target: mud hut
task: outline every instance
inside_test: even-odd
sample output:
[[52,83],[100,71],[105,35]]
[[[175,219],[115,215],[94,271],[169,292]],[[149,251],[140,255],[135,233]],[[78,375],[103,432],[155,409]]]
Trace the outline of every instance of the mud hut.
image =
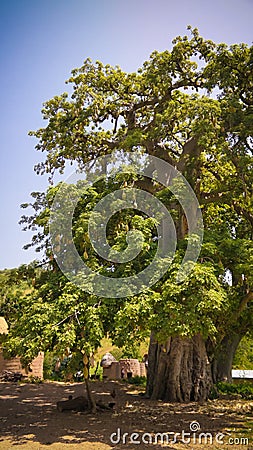
[[[43,371],[44,353],[40,351],[38,355],[27,368],[22,367],[21,361],[18,356],[8,359],[4,358],[0,343],[0,374],[4,372],[4,371],[17,372],[21,373],[24,377],[35,377],[43,379]],[[4,317],[0,317],[0,336],[8,333],[8,326],[6,321]]]
[[130,359],[122,359],[118,362],[111,354],[107,353],[103,357],[101,361],[101,365],[103,368],[103,379],[120,379],[125,378],[125,379],[137,376],[142,376],[146,377],[146,367],[144,362],[139,362],[138,359],[128,358]]

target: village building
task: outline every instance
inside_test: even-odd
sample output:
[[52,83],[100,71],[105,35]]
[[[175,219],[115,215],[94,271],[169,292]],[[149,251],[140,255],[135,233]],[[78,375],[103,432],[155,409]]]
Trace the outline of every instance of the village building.
[[[14,373],[21,373],[23,377],[34,377],[38,378],[43,379],[43,371],[44,353],[39,351],[38,357],[34,358],[29,367],[23,368],[20,359],[18,356],[8,359],[4,358],[2,349],[0,344],[0,376],[4,371],[8,371]],[[0,336],[8,333],[8,326],[6,321],[4,317],[0,317]]]
[[114,380],[121,379],[128,379],[137,376],[142,376],[146,377],[146,367],[145,362],[139,362],[138,359],[128,358],[130,359],[122,359],[117,361],[110,353],[106,353],[101,361],[101,365],[103,368],[103,379],[110,379]]

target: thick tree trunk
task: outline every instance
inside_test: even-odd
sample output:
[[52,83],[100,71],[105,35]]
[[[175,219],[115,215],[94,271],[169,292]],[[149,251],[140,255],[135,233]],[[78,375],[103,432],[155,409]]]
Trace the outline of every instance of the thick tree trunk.
[[232,382],[232,365],[235,353],[240,342],[243,336],[242,334],[230,334],[225,336],[216,350],[212,363],[212,374],[214,383],[221,381],[225,381]]
[[165,345],[160,344],[156,341],[154,333],[151,334],[148,358],[148,369],[146,395],[152,399],[160,399],[165,401],[176,402],[203,401],[208,398],[212,385],[211,367],[207,356],[205,344],[202,335],[197,335],[192,338],[173,337],[168,339]]

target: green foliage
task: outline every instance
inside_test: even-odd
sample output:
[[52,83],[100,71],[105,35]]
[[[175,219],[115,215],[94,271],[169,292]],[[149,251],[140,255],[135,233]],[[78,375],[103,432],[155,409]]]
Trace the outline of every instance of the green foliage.
[[44,354],[43,369],[43,377],[45,380],[49,380],[52,379],[55,366],[57,358],[56,357],[53,352],[49,352],[49,351]]
[[233,362],[233,368],[236,369],[252,370],[253,368],[253,340],[251,336],[249,335],[245,335],[239,344]]
[[81,373],[83,369],[82,352],[76,352],[68,356],[64,355],[60,355],[54,352],[47,351],[44,356],[43,373],[43,377],[47,380],[61,381],[72,380],[78,380],[75,376],[77,372],[81,371]]
[[121,358],[122,359],[123,352],[122,349],[116,348],[110,351],[110,352],[114,357],[118,362]]
[[253,383],[245,381],[240,381],[242,382],[233,383],[221,382],[217,383],[216,387],[218,392],[225,394],[237,394],[241,395],[241,397],[248,400],[252,400],[253,398]]
[[99,364],[98,367],[90,368],[90,378],[93,379],[99,380],[103,380],[103,369]]
[[147,378],[143,376],[135,376],[128,379],[124,379],[121,381],[127,382],[125,383],[132,384],[137,386],[141,386],[145,387],[146,386]]
[[26,378],[23,380],[21,381],[28,384],[39,384],[43,383],[42,379],[39,377],[33,376],[29,376],[31,377]]

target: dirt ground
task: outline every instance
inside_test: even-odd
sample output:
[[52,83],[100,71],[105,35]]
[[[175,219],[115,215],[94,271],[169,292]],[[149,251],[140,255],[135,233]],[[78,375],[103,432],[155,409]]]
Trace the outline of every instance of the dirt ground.
[[[94,381],[91,386],[97,400],[101,399],[104,403],[114,401],[110,395],[114,388],[116,392],[116,405],[113,411],[98,412],[94,415],[71,411],[59,412],[56,408],[56,401],[67,399],[69,395],[75,396],[84,395],[84,385],[80,383],[67,383],[45,382],[41,384],[30,384],[0,383],[0,450],[16,449],[21,450],[40,450],[44,449],[57,450],[105,450],[114,449],[123,450],[144,449],[161,450],[165,448],[178,450],[185,449],[238,449],[253,450],[253,402],[238,400],[215,400],[202,404],[190,403],[186,405],[164,403],[159,401],[152,401],[144,398],[139,389],[127,384],[109,381],[102,382]],[[165,433],[167,437],[161,435],[157,433]],[[209,433],[206,435],[200,436],[200,433]]]

